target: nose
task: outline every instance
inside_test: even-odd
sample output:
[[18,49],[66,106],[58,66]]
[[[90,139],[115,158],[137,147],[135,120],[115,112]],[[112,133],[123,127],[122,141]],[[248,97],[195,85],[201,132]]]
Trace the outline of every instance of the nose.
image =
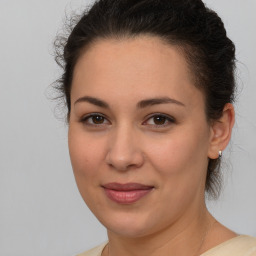
[[108,142],[108,150],[106,156],[106,161],[108,165],[115,169],[119,171],[126,171],[130,169],[138,168],[142,166],[144,162],[144,157],[142,152],[139,138],[138,133],[136,136],[136,131],[132,131],[132,129],[121,127],[114,132],[113,132]]

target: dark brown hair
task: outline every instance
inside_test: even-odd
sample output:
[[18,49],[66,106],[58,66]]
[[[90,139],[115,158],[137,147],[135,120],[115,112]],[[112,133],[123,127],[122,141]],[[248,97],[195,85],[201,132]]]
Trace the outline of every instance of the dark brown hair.
[[[69,118],[70,108],[70,95],[74,68],[82,51],[98,39],[113,38],[129,38],[144,35],[150,35],[159,37],[171,45],[176,45],[182,50],[188,62],[191,71],[195,80],[195,86],[202,90],[205,96],[206,116],[209,122],[220,118],[225,104],[232,103],[234,99],[235,81],[234,75],[235,63],[235,47],[231,40],[227,37],[225,28],[221,19],[214,11],[207,8],[201,0],[98,0],[82,14],[77,22],[73,22],[71,32],[67,38],[58,36],[55,42],[56,56],[56,61],[64,70],[62,77],[58,80],[56,84],[66,102]],[[212,197],[217,197],[219,193],[221,181],[220,176],[220,159],[209,159],[206,183],[206,190]]]

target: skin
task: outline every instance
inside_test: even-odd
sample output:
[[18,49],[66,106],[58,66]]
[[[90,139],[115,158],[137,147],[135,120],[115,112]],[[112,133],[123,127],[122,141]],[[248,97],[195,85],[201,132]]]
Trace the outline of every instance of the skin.
[[[173,46],[166,44],[156,37],[142,36],[132,39],[101,39],[89,47],[80,57],[74,69],[71,94],[71,108],[69,124],[69,148],[72,165],[78,188],[85,202],[98,219],[108,230],[109,244],[102,254],[114,256],[121,255],[163,255],[191,255],[191,252],[200,253],[236,235],[216,222],[206,209],[204,194],[208,158],[218,158],[218,150],[223,150],[228,144],[234,122],[234,110],[231,104],[226,105],[220,120],[208,123],[205,114],[205,99],[203,93],[194,86],[192,76],[186,61],[180,51]],[[151,192],[134,203],[125,205],[114,202],[107,197],[102,185],[111,182],[125,183],[134,182],[154,186]],[[159,99],[153,102],[144,102],[149,99]]]

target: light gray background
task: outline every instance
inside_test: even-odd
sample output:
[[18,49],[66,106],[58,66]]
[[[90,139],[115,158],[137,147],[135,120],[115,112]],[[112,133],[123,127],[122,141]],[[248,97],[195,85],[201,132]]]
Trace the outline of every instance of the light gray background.
[[[85,5],[89,1],[75,0],[0,0],[0,138],[0,256],[71,256],[105,240],[106,236],[105,230],[92,215],[83,202],[77,190],[70,165],[67,144],[67,128],[64,123],[57,120],[54,115],[55,103],[45,97],[49,92],[48,86],[60,75],[60,70],[56,65],[51,55],[53,38],[60,27],[65,13]],[[230,159],[223,170],[226,174],[225,187],[220,198],[217,202],[210,202],[209,207],[215,216],[226,225],[237,232],[256,236],[256,100],[256,29],[256,0],[206,0],[207,4],[218,12],[225,22],[228,34],[237,46],[239,95],[238,96],[236,123],[231,147],[224,152],[224,159]]]

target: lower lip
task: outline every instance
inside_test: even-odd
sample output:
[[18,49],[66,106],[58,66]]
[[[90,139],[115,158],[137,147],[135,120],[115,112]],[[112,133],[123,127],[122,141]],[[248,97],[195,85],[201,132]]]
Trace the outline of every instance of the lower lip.
[[131,204],[136,202],[148,194],[152,189],[141,190],[123,191],[112,190],[110,189],[104,188],[105,192],[108,197],[108,198],[117,203],[122,204]]

